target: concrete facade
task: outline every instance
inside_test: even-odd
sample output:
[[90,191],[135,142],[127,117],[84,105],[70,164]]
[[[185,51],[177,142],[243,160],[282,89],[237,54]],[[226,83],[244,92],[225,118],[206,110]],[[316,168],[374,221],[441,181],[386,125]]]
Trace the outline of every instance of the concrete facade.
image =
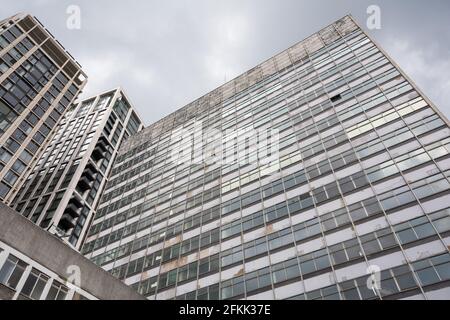
[[[143,299],[136,291],[122,283],[81,255],[55,236],[43,230],[7,206],[0,203],[0,280],[8,281],[4,265],[9,256],[13,256],[24,262],[25,267],[19,279],[14,282],[14,287],[0,283],[0,299],[24,299],[31,298],[21,294],[27,281],[26,280],[32,270],[40,272],[47,276],[40,298],[45,299],[45,295],[49,290],[53,282],[57,282],[68,289],[64,299],[95,299],[118,300],[138,300]],[[80,271],[79,283],[69,283],[66,281],[78,271]]]

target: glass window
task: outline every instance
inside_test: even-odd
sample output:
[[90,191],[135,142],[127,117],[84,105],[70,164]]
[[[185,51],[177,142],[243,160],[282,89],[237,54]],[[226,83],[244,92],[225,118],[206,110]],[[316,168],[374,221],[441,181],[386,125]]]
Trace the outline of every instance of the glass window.
[[65,300],[66,297],[69,289],[62,284],[55,280],[54,280],[47,295],[46,300]]
[[12,154],[3,148],[0,148],[0,161],[4,161],[2,162],[6,163],[11,159],[12,155]]
[[18,177],[19,176],[12,171],[10,170],[5,174],[4,179],[8,184],[12,185],[17,181]]
[[412,273],[407,266],[403,266],[394,269],[393,272],[396,277],[397,282],[401,290],[406,290],[417,287],[416,281],[415,281],[413,276]]
[[49,278],[49,277],[44,274],[33,268],[28,277],[22,289],[21,293],[33,299],[39,299],[47,282]]
[[0,283],[12,288],[15,289],[19,281],[22,276],[27,265],[26,263],[12,255],[9,255],[0,272]]
[[436,266],[436,269],[439,275],[442,280],[446,280],[450,279],[450,263],[446,263],[444,264],[443,264]]
[[440,280],[438,275],[435,270],[431,267],[416,272],[419,278],[422,285],[424,286],[438,282]]

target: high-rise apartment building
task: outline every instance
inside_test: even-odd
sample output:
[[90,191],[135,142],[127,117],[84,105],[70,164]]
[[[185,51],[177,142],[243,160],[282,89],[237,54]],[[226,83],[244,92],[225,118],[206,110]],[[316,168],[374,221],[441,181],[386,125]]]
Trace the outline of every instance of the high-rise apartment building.
[[142,129],[142,122],[121,88],[116,88],[82,101],[70,107],[58,125],[54,136],[14,200],[14,209],[35,223],[66,240],[73,246],[78,249],[82,242],[91,219],[95,212],[102,191],[108,178],[112,163],[122,142]]
[[75,99],[86,83],[87,79],[80,66],[51,34],[36,18],[26,14],[19,14],[0,22],[0,201],[10,205],[17,191],[29,172],[28,171],[39,158],[43,150],[50,139],[54,128],[67,108]]
[[150,299],[432,299],[450,298],[450,137],[449,122],[385,53],[350,17],[346,16],[311,36],[131,137],[120,151],[83,248],[83,254]]

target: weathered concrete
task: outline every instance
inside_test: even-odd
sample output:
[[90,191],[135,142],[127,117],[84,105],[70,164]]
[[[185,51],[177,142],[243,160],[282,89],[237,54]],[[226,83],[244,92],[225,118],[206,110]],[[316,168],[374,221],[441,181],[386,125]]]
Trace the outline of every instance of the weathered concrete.
[[15,291],[7,287],[2,284],[0,284],[0,300],[10,300],[13,298]]
[[0,202],[0,241],[1,241],[57,274],[64,279],[68,277],[67,271],[67,267],[71,265],[75,265],[79,267],[81,271],[81,288],[100,299],[111,300],[141,300],[145,298],[137,293],[136,291],[111,275],[65,244],[58,238],[42,229],[4,204]]

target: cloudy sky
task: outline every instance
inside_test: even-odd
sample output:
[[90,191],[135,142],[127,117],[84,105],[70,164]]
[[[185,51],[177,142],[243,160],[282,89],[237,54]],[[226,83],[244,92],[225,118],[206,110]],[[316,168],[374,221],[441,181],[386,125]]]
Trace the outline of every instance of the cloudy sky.
[[[93,0],[86,1],[67,0],[0,0],[1,18],[20,12],[27,12],[35,15],[82,65],[89,78],[83,97],[119,86],[123,87],[147,125],[174,111],[297,42],[350,12],[364,27],[368,16],[366,12],[368,6],[374,4],[381,8],[381,29],[369,31],[374,37],[448,117],[450,117],[450,0],[417,1],[413,0],[352,0],[316,0],[312,1],[290,0]],[[67,8],[71,5],[77,5],[81,11],[81,29],[71,29],[67,28]]]

